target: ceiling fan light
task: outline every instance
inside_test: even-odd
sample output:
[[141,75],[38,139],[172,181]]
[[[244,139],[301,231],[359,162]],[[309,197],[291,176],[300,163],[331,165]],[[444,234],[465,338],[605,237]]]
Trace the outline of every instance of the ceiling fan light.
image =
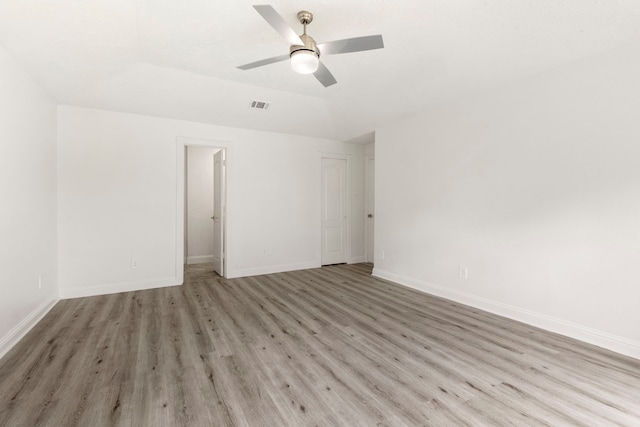
[[300,49],[291,53],[290,57],[292,69],[296,72],[302,74],[311,74],[315,72],[318,68],[319,60],[317,54],[313,51],[304,49]]

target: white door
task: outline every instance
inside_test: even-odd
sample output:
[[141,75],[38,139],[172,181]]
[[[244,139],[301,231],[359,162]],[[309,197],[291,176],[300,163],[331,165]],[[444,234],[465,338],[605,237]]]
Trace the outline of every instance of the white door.
[[366,256],[367,262],[374,263],[374,240],[375,218],[375,214],[374,210],[375,204],[375,162],[373,157],[367,157],[366,172],[366,193],[365,197],[366,199],[366,232],[365,236],[366,240]]
[[345,263],[347,259],[347,165],[346,159],[322,158],[322,237],[321,260],[322,265]]
[[214,212],[212,218],[214,222],[213,233],[213,253],[214,271],[224,277],[224,270],[225,260],[224,251],[225,213],[226,209],[225,192],[225,150],[220,150],[213,157],[214,176],[213,180],[214,206]]

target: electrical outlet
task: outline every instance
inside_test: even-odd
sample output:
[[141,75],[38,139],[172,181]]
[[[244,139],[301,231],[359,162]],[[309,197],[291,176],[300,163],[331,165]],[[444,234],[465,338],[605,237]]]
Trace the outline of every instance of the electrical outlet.
[[385,258],[385,254],[384,250],[380,250],[380,257],[383,261]]
[[459,266],[459,277],[463,279],[467,279],[468,277],[468,270],[467,266],[461,266],[463,265]]
[[38,289],[42,290],[42,276],[40,276],[42,275],[38,276]]
[[131,269],[137,269],[138,265],[137,264],[137,260],[133,259],[131,261]]

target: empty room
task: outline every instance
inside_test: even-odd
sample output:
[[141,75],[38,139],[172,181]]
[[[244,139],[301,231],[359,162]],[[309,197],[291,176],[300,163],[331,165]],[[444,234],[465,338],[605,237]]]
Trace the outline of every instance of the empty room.
[[639,426],[640,415],[640,3],[628,0],[507,1],[503,0],[293,2],[116,0],[99,2],[1,0],[0,9],[0,426]]

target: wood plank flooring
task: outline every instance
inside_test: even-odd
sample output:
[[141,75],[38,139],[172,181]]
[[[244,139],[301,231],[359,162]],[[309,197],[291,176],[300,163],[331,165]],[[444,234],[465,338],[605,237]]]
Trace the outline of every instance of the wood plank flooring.
[[0,363],[0,426],[380,426],[537,425],[640,426],[640,361],[371,277],[371,265],[345,265],[231,280],[219,279],[206,264],[188,267],[184,286],[61,301]]

